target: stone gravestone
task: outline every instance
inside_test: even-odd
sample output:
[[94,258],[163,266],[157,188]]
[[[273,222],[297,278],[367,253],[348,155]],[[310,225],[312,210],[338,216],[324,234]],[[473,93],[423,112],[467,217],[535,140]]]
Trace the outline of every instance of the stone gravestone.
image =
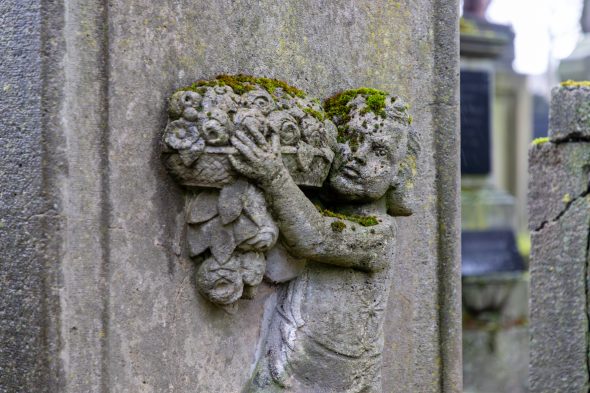
[[529,221],[532,239],[530,272],[531,276],[530,323],[530,392],[587,392],[589,387],[588,349],[588,255],[590,236],[590,201],[589,190],[590,148],[590,89],[587,84],[567,83],[553,89],[550,116],[549,138],[534,141],[530,154]]
[[[307,273],[308,290],[322,288],[301,242],[291,261],[267,248],[308,232],[288,231],[290,215],[275,219],[290,202],[272,204],[287,195],[329,226],[325,245],[340,237],[344,248],[356,234],[383,237],[382,246],[396,245],[395,253],[367,253],[367,243],[358,242],[360,255],[353,267],[321,265],[326,270],[344,271],[350,290],[340,280],[313,295],[330,297],[335,310],[307,309],[305,324],[331,345],[330,349],[354,359],[335,373],[351,378],[342,389],[355,389],[355,383],[387,392],[461,392],[458,188],[458,90],[457,3],[450,0],[421,0],[407,4],[369,0],[344,4],[318,1],[148,2],[140,0],[91,3],[75,0],[56,4],[31,0],[2,14],[4,25],[16,32],[27,19],[26,38],[11,33],[0,44],[11,49],[1,72],[11,120],[3,130],[23,142],[2,145],[2,182],[28,185],[3,199],[2,247],[11,262],[0,283],[0,343],[0,392],[238,392],[246,388],[280,385],[284,375],[293,386],[316,373],[317,357],[305,363],[306,354],[319,349],[308,341],[290,341],[292,331],[277,326],[278,307],[291,284]],[[249,151],[230,140],[236,160],[248,160],[248,154],[266,159],[235,166],[236,189],[205,187],[212,203],[201,200],[203,183],[198,193],[170,175],[170,166],[162,158],[162,132],[174,135],[165,144],[176,150],[195,129],[177,120],[194,121],[175,110],[176,92],[199,78],[211,81],[218,74],[243,74],[281,79],[323,100],[343,91],[368,86],[402,97],[409,104],[422,150],[414,168],[414,215],[399,219],[396,236],[380,234],[379,225],[363,227],[344,217],[327,217],[310,204],[318,185],[296,175],[297,168],[324,173],[339,156],[322,144],[290,145],[288,138],[274,151],[253,134],[246,134],[241,142]],[[188,165],[207,149],[227,149],[222,130],[227,119],[220,111],[198,112],[197,127],[207,131],[207,144],[195,140],[176,164]],[[243,226],[230,237],[199,245],[201,226],[233,225],[252,212],[261,214],[263,226]],[[366,289],[382,296],[364,316],[336,312],[361,309],[359,299],[345,299]],[[256,167],[271,164],[281,179],[293,179],[268,199],[271,186]],[[288,353],[290,374],[264,365],[275,363],[268,351],[285,334],[279,357]],[[359,281],[379,260],[391,270],[365,288]],[[238,108],[228,119],[241,127],[263,118],[242,113],[257,101]],[[352,318],[360,330],[348,333],[333,317]],[[282,126],[292,120],[287,116],[272,118],[270,111],[263,122]],[[263,265],[279,267],[261,282]],[[244,234],[252,249],[243,249],[235,234]],[[20,86],[23,68],[32,79],[28,85]],[[328,215],[340,205],[331,202],[321,209]],[[370,132],[361,120],[354,135]],[[347,373],[361,363],[367,372]],[[313,100],[309,113],[323,113]],[[206,218],[204,207],[218,208]],[[339,391],[338,385],[326,385],[325,390]],[[277,161],[278,150],[288,163]],[[388,139],[385,150],[396,149]],[[330,130],[325,120],[319,129]],[[222,167],[211,176],[225,173]]]

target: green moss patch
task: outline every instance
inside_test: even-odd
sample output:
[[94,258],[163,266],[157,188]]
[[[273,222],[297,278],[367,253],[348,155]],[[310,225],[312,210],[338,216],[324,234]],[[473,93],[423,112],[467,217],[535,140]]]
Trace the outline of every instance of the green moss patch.
[[357,89],[346,90],[335,95],[327,99],[324,104],[324,108],[329,119],[338,118],[338,124],[346,124],[350,119],[350,112],[352,108],[349,104],[353,99],[359,95],[362,95],[365,99],[367,107],[364,113],[372,112],[377,116],[385,117],[385,100],[388,94],[383,91],[375,89],[362,87]]
[[321,112],[320,112],[308,107],[304,107],[303,109],[302,107],[303,112],[315,118],[321,122],[323,122],[326,118],[326,116]]
[[[335,122],[337,126],[338,134],[337,139],[339,143],[348,143],[352,151],[355,151],[359,144],[362,143],[362,136],[359,136],[349,130],[347,123],[350,121],[352,108],[351,101],[355,99],[358,95],[362,95],[365,99],[366,107],[362,109],[361,115],[372,113],[377,117],[386,118],[385,102],[388,95],[385,91],[364,87],[362,88],[347,90],[339,93],[327,99],[324,103],[324,109],[328,118]],[[410,115],[407,120],[410,125],[413,120]],[[404,106],[403,111],[407,111],[410,107]]]
[[258,86],[260,86],[272,95],[279,87],[288,95],[304,98],[306,94],[301,90],[286,83],[286,82],[274,79],[261,77],[255,77],[242,74],[237,75],[218,75],[214,80],[199,80],[188,86],[182,88],[177,91],[194,91],[202,94],[206,87],[227,86],[231,87],[234,92],[240,95],[253,90]]
[[343,222],[338,220],[333,222],[332,221],[331,226],[332,230],[336,232],[341,232],[346,228],[346,224]]
[[374,226],[379,224],[378,219],[374,216],[349,215],[338,213],[333,212],[327,209],[325,209],[320,206],[316,205],[316,207],[323,216],[335,218],[342,220],[345,220],[353,222],[365,227]]

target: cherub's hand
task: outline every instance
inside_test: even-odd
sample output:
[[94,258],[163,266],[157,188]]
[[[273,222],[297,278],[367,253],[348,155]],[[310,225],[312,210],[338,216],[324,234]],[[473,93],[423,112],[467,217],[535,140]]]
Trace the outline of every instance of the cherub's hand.
[[249,136],[243,131],[237,130],[231,140],[232,145],[239,151],[240,155],[230,155],[229,159],[234,168],[243,175],[260,183],[268,183],[274,179],[284,167],[281,156],[279,135],[275,134],[271,135],[271,143],[269,144],[261,133],[257,129],[248,128]]

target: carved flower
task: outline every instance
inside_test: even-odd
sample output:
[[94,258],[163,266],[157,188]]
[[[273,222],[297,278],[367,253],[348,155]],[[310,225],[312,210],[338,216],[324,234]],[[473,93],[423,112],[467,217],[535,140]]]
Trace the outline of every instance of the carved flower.
[[311,165],[313,161],[315,153],[314,148],[310,145],[302,141],[298,146],[297,155],[297,163],[299,168],[305,172],[309,171]]
[[267,132],[267,123],[265,117],[260,110],[256,108],[248,109],[240,108],[234,117],[234,122],[237,127],[244,130],[252,129],[253,130],[257,130],[261,133],[266,136]]
[[169,107],[169,116],[176,119],[182,117],[189,121],[195,121],[198,116],[198,109],[202,101],[202,97],[198,93],[191,91],[178,91],[171,96]]
[[226,86],[216,86],[214,89],[215,93],[219,95],[233,93],[233,89],[230,88],[232,87]]
[[266,90],[262,89],[257,89],[247,93],[245,98],[246,105],[251,108],[258,108],[262,113],[266,115],[275,109],[275,102],[273,98]]
[[259,252],[248,252],[240,255],[242,272],[242,278],[245,285],[255,286],[260,284],[263,278],[264,273],[266,268],[266,260],[263,253]]
[[279,134],[281,143],[283,145],[295,145],[299,142],[301,135],[300,130],[295,119],[285,111],[275,111],[270,114],[268,118],[270,127],[274,132]]
[[199,138],[196,143],[192,144],[189,149],[179,150],[179,154],[180,158],[184,165],[188,167],[192,165],[203,153],[205,149],[205,143],[203,139]]
[[306,117],[302,119],[301,123],[305,140],[311,145],[316,147],[320,147],[325,146],[326,142],[323,133],[322,124],[316,119],[310,116],[306,116]]
[[200,111],[205,113],[214,108],[227,113],[235,113],[238,107],[237,101],[239,101],[239,96],[235,94],[230,86],[216,86],[214,87],[207,87],[204,94],[202,102],[202,108],[204,108]]
[[226,305],[233,303],[241,297],[243,292],[243,284],[241,268],[241,261],[239,256],[235,255],[226,263],[222,265],[212,256],[206,259],[201,265],[197,273],[197,285],[201,293],[211,301],[217,304]]
[[379,326],[381,322],[381,316],[385,310],[385,302],[382,296],[378,296],[377,298],[371,298],[361,294],[361,301],[363,304],[359,313],[364,323],[364,327],[360,331],[362,344],[366,350],[370,349],[373,342],[372,338],[375,332],[379,331]]
[[170,147],[177,150],[183,150],[190,149],[193,144],[196,143],[199,138],[199,134],[196,126],[183,120],[176,120],[169,123],[165,131],[164,142]]
[[217,109],[213,109],[202,116],[201,122],[201,128],[204,138],[208,145],[217,146],[226,145],[229,139],[233,127],[228,115],[224,111]]
[[289,109],[287,109],[290,115],[299,120],[305,117],[307,115],[306,114],[299,106],[295,104],[292,104],[287,107]]

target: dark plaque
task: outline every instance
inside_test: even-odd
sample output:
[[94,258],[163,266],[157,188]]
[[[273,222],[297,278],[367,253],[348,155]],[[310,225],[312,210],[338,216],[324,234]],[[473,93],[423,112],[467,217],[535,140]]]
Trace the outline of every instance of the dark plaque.
[[462,231],[462,276],[478,276],[495,273],[521,271],[525,270],[522,258],[517,250],[514,233],[511,229],[496,229],[492,230],[472,231]]
[[490,155],[491,151],[490,132],[490,74],[485,71],[473,71],[461,70],[461,77],[460,91],[461,117],[461,170],[462,174],[485,175],[490,173],[491,162]]
[[549,105],[546,99],[539,95],[533,95],[533,138],[539,138],[548,136],[549,118]]

